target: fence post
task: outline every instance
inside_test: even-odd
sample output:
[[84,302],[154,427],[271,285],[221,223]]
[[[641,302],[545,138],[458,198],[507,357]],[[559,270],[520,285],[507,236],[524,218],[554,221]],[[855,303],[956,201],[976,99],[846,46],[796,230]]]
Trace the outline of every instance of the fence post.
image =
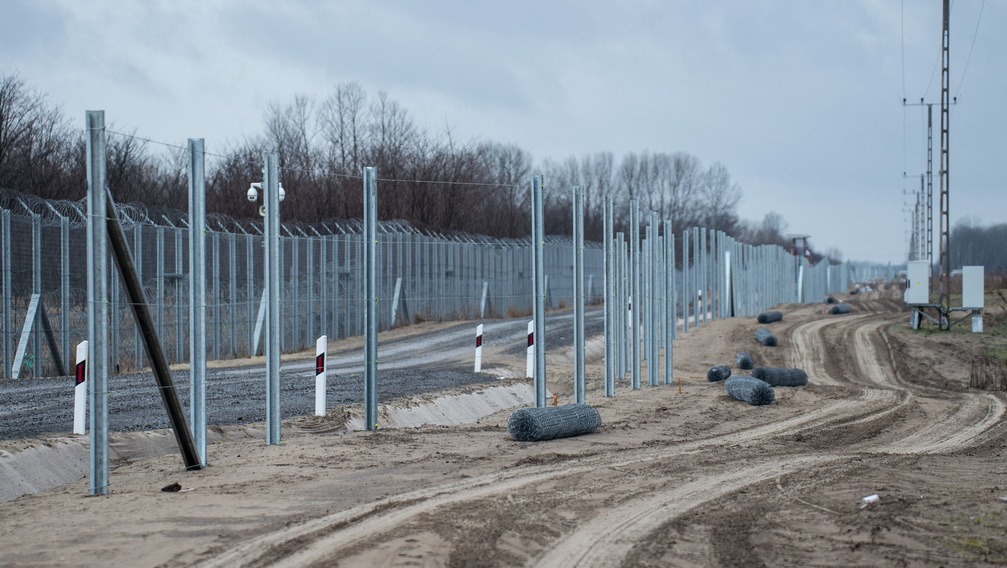
[[544,334],[545,326],[545,299],[546,291],[544,253],[543,189],[541,176],[534,176],[532,186],[532,243],[534,303],[533,307],[534,341],[536,345],[534,351],[534,371],[535,407],[545,407],[546,401],[546,370],[545,351],[546,347]]
[[61,228],[61,287],[61,342],[62,356],[64,361],[68,361],[70,345],[69,318],[70,304],[69,275],[69,221],[67,217],[61,216],[60,226]]
[[11,379],[11,354],[12,322],[11,313],[13,309],[11,288],[12,282],[11,235],[11,212],[3,209],[0,213],[0,255],[2,255],[2,281],[3,295],[2,318],[2,335],[0,341],[4,345],[2,346],[4,362],[2,376],[7,379]]
[[[189,307],[190,397],[190,424],[201,465],[206,465],[206,285],[205,198],[204,139],[188,139],[188,146],[189,271]],[[215,307],[219,280],[219,241],[214,237],[214,283]]]
[[365,385],[365,426],[367,430],[377,429],[377,393],[376,382],[377,360],[377,265],[376,261],[377,219],[377,204],[376,169],[372,167],[364,167],[364,239],[365,307],[364,311],[365,327],[364,371]]
[[639,217],[639,207],[638,200],[630,200],[630,269],[629,274],[631,286],[631,303],[630,322],[631,332],[632,384],[631,388],[635,390],[639,389],[642,374],[640,337],[641,287]]
[[581,186],[573,186],[573,253],[574,291],[573,295],[574,311],[574,342],[575,358],[574,379],[575,403],[584,403],[586,390],[584,308],[585,299],[584,286],[584,194]]
[[613,227],[613,198],[612,194],[606,194],[604,205],[604,221],[603,234],[604,256],[604,326],[605,348],[604,354],[605,362],[605,396],[610,397],[614,396],[614,332],[615,328],[613,318],[617,304],[617,297],[614,293],[613,271],[613,243],[611,234]]
[[[33,295],[37,295],[41,300],[41,250],[42,246],[41,237],[41,215],[32,215],[32,254],[33,258],[32,275],[32,287]],[[35,312],[34,320],[32,327],[32,353],[31,376],[35,378],[42,375],[38,371],[41,361],[41,317],[49,317],[45,314],[44,302],[40,302],[40,309]]]
[[267,445],[277,445],[281,440],[280,381],[280,337],[283,332],[281,326],[280,249],[279,182],[279,155],[275,153],[266,153],[265,158],[264,178],[262,186],[266,193],[263,199],[266,207],[265,226],[265,280],[268,299],[265,349],[266,359],[266,397]]
[[87,264],[88,286],[88,333],[89,337],[88,360],[88,375],[90,407],[90,494],[108,494],[108,340],[108,259],[106,217],[106,165],[104,111],[86,111],[87,191],[87,233],[88,247]]
[[[142,286],[143,282],[142,269],[142,224],[134,224],[133,247],[132,253],[138,280]],[[142,345],[142,340],[140,326],[135,317],[133,318],[134,328],[134,366],[137,370],[143,367],[144,351]],[[67,336],[65,342],[64,353],[68,354],[69,345]],[[64,302],[66,299],[66,292],[64,292]],[[64,254],[64,261],[67,260]],[[64,290],[68,290],[65,286]]]

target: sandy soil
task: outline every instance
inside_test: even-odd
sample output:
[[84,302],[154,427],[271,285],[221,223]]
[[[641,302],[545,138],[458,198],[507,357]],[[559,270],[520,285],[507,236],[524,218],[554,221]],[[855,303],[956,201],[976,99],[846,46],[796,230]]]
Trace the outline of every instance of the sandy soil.
[[[968,357],[978,338],[965,333],[931,334],[910,331],[897,289],[848,297],[854,313],[843,316],[822,315],[822,305],[780,305],[785,320],[767,325],[780,339],[779,347],[763,347],[754,340],[754,317],[706,322],[675,341],[674,364],[683,384],[630,390],[624,380],[613,399],[601,396],[602,363],[596,355],[589,365],[589,401],[599,409],[604,426],[592,435],[540,443],[517,443],[507,435],[505,411],[472,425],[354,432],[339,431],[340,418],[291,420],[283,446],[266,446],[259,440],[225,440],[210,446],[211,467],[199,472],[180,472],[177,455],[123,464],[112,472],[114,494],[88,498],[86,480],[0,505],[0,565],[9,566],[696,566],[956,566],[1007,562],[1007,468],[1001,455],[1007,447],[1004,395],[967,389]],[[758,364],[803,367],[811,377],[808,387],[776,389],[775,404],[758,408],[726,397],[722,385],[705,382],[705,369],[718,362],[733,365],[738,350],[750,350]],[[571,399],[569,367],[558,357],[550,362],[549,386],[563,404]],[[192,492],[163,493],[160,488],[176,481]],[[861,509],[861,497],[876,493],[880,501]]]

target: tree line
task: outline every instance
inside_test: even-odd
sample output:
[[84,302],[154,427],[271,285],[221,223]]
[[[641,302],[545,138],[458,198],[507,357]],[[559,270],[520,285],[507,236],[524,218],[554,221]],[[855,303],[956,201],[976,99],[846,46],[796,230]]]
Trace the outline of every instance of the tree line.
[[[296,94],[290,101],[270,103],[264,113],[262,131],[207,157],[207,211],[242,219],[256,217],[255,208],[242,198],[250,182],[261,180],[263,152],[278,151],[285,197],[282,209],[283,220],[313,223],[330,218],[362,218],[362,169],[375,165],[379,180],[379,219],[405,219],[417,226],[443,232],[464,232],[504,238],[529,236],[530,184],[533,173],[544,177],[544,214],[547,234],[570,234],[572,227],[572,186],[581,185],[585,194],[585,233],[587,240],[601,240],[605,195],[614,195],[616,230],[628,231],[630,200],[637,200],[641,209],[671,220],[677,233],[695,226],[717,229],[749,243],[789,245],[783,236],[787,224],[773,212],[757,223],[740,219],[736,208],[743,193],[725,165],[717,162],[707,166],[690,153],[631,152],[618,159],[610,152],[536,163],[529,152],[516,145],[483,140],[459,140],[449,128],[433,133],[417,125],[406,109],[383,92],[372,96],[356,83],[339,84],[323,100]],[[85,145],[83,129],[65,117],[60,107],[16,74],[0,76],[0,186],[50,199],[82,199],[85,189]],[[186,151],[178,147],[159,152],[134,132],[107,134],[107,182],[120,202],[140,201],[149,207],[187,208]],[[108,130],[119,131],[111,122]]]

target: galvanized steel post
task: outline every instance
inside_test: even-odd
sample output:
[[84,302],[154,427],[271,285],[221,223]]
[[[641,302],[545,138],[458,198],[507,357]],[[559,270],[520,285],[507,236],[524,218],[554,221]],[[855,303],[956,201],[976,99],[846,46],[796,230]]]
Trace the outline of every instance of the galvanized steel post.
[[535,407],[544,407],[546,403],[546,370],[545,351],[546,347],[544,334],[545,326],[545,303],[546,289],[544,265],[544,229],[542,176],[534,176],[532,184],[532,242],[533,286],[534,362],[534,377]]
[[585,352],[584,305],[585,301],[584,286],[584,195],[581,186],[573,186],[573,226],[574,306],[574,334],[575,356],[574,381],[575,403],[584,403],[586,386],[585,365]]
[[611,193],[605,196],[604,209],[604,227],[603,232],[604,254],[604,303],[605,311],[604,326],[605,348],[605,396],[614,396],[615,363],[614,359],[615,343],[614,332],[616,328],[614,319],[615,309],[618,305],[617,298],[614,292],[614,272],[613,253],[614,245],[612,237],[613,223],[613,211],[614,199]]
[[631,335],[632,381],[632,389],[639,389],[642,371],[641,358],[640,316],[641,296],[640,244],[639,225],[639,206],[637,200],[630,200],[630,268],[629,273],[632,292],[630,318]]
[[190,361],[190,424],[201,465],[206,465],[206,293],[205,194],[204,139],[188,139],[189,161],[188,170],[189,246],[189,339]]
[[89,346],[88,363],[90,448],[90,494],[108,494],[108,277],[108,259],[106,217],[106,164],[104,111],[86,111],[87,188],[88,192],[87,225],[88,254],[87,259],[88,293],[88,324]]
[[267,299],[267,312],[265,331],[266,381],[266,414],[267,430],[266,439],[267,445],[280,444],[281,438],[280,382],[280,337],[282,333],[281,323],[280,280],[280,229],[279,206],[279,155],[275,153],[266,153],[262,187],[265,192],[263,200],[265,206],[264,257],[264,275]]
[[365,339],[364,347],[365,417],[365,426],[367,430],[377,429],[377,390],[376,386],[377,354],[377,267],[376,257],[377,232],[377,202],[376,171],[375,167],[364,167],[364,245],[365,302],[364,315]]

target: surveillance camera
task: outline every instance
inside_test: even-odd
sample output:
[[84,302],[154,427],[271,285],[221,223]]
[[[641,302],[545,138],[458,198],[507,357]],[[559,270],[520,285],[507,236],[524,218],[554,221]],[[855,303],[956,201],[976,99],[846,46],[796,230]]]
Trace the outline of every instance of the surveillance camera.
[[285,197],[285,191],[282,185],[282,183],[278,183],[278,191],[279,201],[283,201]]
[[256,185],[260,185],[252,183],[249,188],[246,195],[248,200],[252,203],[258,199],[258,193]]

